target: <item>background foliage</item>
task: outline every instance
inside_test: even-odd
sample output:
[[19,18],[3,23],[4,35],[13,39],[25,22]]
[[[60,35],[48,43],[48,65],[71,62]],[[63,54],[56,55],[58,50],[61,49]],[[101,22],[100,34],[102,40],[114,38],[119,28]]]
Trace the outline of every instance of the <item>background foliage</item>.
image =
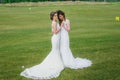
[[109,2],[115,2],[120,1],[120,0],[0,0],[0,3],[9,3],[22,2],[39,2],[52,1],[52,2],[55,1],[91,1],[94,2],[92,1],[99,2],[104,2],[102,1]]

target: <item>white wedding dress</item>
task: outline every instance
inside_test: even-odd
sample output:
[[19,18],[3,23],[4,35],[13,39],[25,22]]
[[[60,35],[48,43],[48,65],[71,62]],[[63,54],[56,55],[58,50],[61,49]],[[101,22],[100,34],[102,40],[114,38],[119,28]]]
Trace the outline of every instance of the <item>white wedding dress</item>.
[[[60,32],[56,34],[53,34],[52,39],[51,37],[52,45],[52,49],[50,53],[48,55],[43,61],[43,62],[30,68],[25,69],[20,75],[26,77],[26,78],[30,78],[34,80],[38,80],[49,79],[58,77],[63,69],[65,68],[63,67],[73,68],[71,69],[76,69],[80,68],[81,69],[85,67],[91,66],[92,62],[90,60],[81,58],[74,58],[71,51],[69,47],[69,36],[67,31],[63,28],[62,28]],[[66,19],[65,24],[69,24],[69,20],[67,20]],[[57,29],[59,29],[60,28],[58,23],[57,25]],[[53,20],[52,25],[56,23],[56,21],[55,23]]]
[[[61,72],[64,68],[64,66],[60,56],[60,48],[59,50],[60,46],[59,44],[60,40],[60,32],[56,34],[53,34],[52,39],[51,37],[52,45],[52,49],[50,53],[48,55],[43,61],[42,63],[34,66],[30,68],[25,69],[20,75],[22,76],[36,80],[40,80],[47,79],[55,78],[59,76]],[[53,20],[52,25],[56,23],[56,21],[55,23]],[[57,28],[59,28],[59,26],[57,23]]]
[[71,51],[69,47],[69,35],[67,31],[66,31],[64,27],[67,27],[66,25],[70,25],[70,23],[68,19],[67,18],[65,22],[64,20],[64,26],[63,28],[62,26],[61,33],[60,47],[60,48],[62,59],[65,67],[71,68],[74,69],[79,69],[77,68],[81,69],[86,67],[91,66],[92,62],[90,60],[83,58],[74,58]]

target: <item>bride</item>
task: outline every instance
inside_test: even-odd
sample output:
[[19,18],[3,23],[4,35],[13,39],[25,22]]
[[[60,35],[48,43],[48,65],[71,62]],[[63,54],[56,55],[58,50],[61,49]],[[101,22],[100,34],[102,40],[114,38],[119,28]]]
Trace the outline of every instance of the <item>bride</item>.
[[[65,18],[65,15],[63,11],[60,10],[56,12],[51,12],[50,15],[50,17],[52,21],[52,29],[53,35],[51,39],[52,45],[52,49],[50,53],[48,55],[43,61],[43,62],[39,64],[32,67],[26,69],[22,72],[21,73],[20,75],[25,77],[28,78],[35,79],[33,80],[49,79],[58,77],[63,69],[66,67],[74,69],[82,68],[86,67],[91,66],[92,62],[89,60],[81,58],[74,58],[71,51],[69,47],[69,37],[68,33],[70,30],[70,24],[69,20]],[[59,20],[59,25],[57,22],[58,18]]]
[[89,60],[82,58],[74,58],[71,51],[69,47],[69,37],[68,33],[70,30],[70,24],[69,20],[65,18],[65,13],[63,11],[59,10],[57,12],[58,14],[59,24],[62,28],[61,29],[61,35],[60,46],[60,50],[63,62],[65,67],[72,68],[72,69],[76,69],[80,68],[81,69],[85,67],[91,66],[92,62]]
[[37,80],[44,79],[49,79],[57,77],[61,74],[60,73],[64,68],[60,55],[60,50],[59,52],[60,48],[59,50],[60,35],[61,27],[59,27],[59,23],[58,25],[57,20],[58,16],[57,18],[57,12],[51,12],[50,15],[50,17],[52,21],[52,29],[53,35],[51,39],[52,45],[52,49],[50,53],[48,55],[43,61],[42,63],[34,66],[30,68],[25,69],[20,75],[25,77]]

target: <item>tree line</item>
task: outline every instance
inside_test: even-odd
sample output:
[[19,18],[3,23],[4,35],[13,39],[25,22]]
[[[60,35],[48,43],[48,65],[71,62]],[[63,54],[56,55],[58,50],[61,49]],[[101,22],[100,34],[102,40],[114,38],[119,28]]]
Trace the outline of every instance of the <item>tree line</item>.
[[120,0],[0,0],[0,3],[11,3],[24,2],[39,2],[52,1],[52,2],[57,1],[90,1],[103,2],[103,1],[110,2],[115,2],[120,1]]

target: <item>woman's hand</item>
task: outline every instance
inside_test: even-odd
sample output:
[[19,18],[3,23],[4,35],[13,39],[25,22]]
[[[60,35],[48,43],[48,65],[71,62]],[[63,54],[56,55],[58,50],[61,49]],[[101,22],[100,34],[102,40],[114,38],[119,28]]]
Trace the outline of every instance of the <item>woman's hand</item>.
[[61,26],[62,27],[66,26],[65,25],[64,21],[62,21]]
[[67,21],[63,21],[63,26],[65,30],[69,32],[70,30],[70,22],[69,21],[65,22]]

